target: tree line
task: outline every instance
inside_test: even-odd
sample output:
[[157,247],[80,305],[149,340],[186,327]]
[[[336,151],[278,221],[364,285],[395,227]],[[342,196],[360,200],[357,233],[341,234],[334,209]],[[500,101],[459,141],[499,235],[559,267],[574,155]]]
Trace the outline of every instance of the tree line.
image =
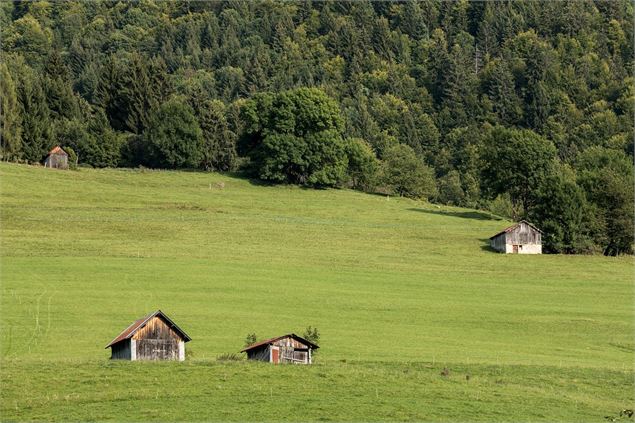
[[635,90],[630,70],[633,65],[633,3],[626,1],[511,2],[425,1],[382,2],[294,1],[135,1],[1,2],[0,21],[3,42],[0,69],[2,159],[38,163],[52,146],[61,145],[71,151],[81,166],[106,167],[194,168],[203,170],[236,171],[274,183],[343,187],[427,199],[445,204],[486,209],[513,219],[526,218],[545,230],[544,247],[548,252],[621,254],[633,252],[633,117],[635,113]]

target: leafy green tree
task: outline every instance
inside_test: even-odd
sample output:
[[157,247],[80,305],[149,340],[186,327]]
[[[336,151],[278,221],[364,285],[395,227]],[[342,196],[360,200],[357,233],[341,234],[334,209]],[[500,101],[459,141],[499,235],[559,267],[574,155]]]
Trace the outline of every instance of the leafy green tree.
[[611,150],[600,147],[591,147],[581,154],[577,163],[579,170],[578,181],[588,195],[589,201],[597,208],[596,217],[602,229],[596,239],[596,243],[600,245],[605,255],[631,254],[633,250],[633,238],[635,214],[634,206],[635,202],[633,189],[634,177],[632,158],[628,158],[622,151]]
[[379,169],[379,162],[376,157],[374,152],[368,143],[361,139],[357,138],[347,140],[345,145],[348,162],[348,168],[347,172],[350,179],[351,186],[355,189],[366,191],[371,191],[375,186],[377,182],[377,177]]
[[438,180],[438,193],[437,200],[442,203],[456,206],[460,205],[464,205],[466,197],[462,187],[461,178],[459,172],[455,170],[453,170]]
[[260,178],[277,182],[292,183],[303,185],[328,186],[336,185],[344,179],[347,167],[347,159],[342,138],[335,130],[310,133],[302,138],[291,134],[275,133],[266,136],[253,159],[258,163],[258,173]]
[[226,109],[223,103],[217,100],[207,100],[195,111],[202,131],[203,139],[201,168],[208,170],[217,170],[226,171],[234,169],[236,164],[236,134],[230,130],[226,117]]
[[391,147],[386,151],[382,165],[382,182],[391,192],[401,196],[426,199],[436,196],[436,185],[433,170],[425,165],[416,155],[411,147],[401,144]]
[[536,202],[536,191],[551,173],[556,162],[556,150],[552,143],[534,132],[529,130],[510,129],[498,126],[491,130],[485,140],[483,177],[486,193],[493,198],[499,194],[508,193],[514,206],[514,219],[518,219],[522,214],[530,210]]
[[587,253],[593,251],[593,235],[597,229],[595,219],[592,213],[592,209],[587,202],[584,192],[576,183],[574,173],[569,169],[561,169],[548,176],[536,192],[537,203],[528,213],[529,219],[540,227],[543,232],[543,251],[551,253]]
[[201,162],[201,149],[203,142],[203,137],[201,129],[191,107],[178,99],[172,99],[163,104],[152,112],[149,117],[148,125],[142,136],[144,147],[148,151],[147,164],[154,167],[177,168],[197,168]]
[[29,13],[12,22],[3,41],[3,49],[10,51],[20,52],[24,57],[29,65],[34,66],[41,64],[43,58],[47,57],[51,47],[53,39],[53,33],[51,29],[43,25]]
[[270,94],[258,95],[244,105],[242,115],[246,123],[245,136],[242,143],[256,173],[262,179],[280,182],[323,186],[336,185],[344,179],[347,167],[347,159],[344,141],[342,137],[343,124],[337,103],[322,91],[314,88],[301,88],[274,95]]

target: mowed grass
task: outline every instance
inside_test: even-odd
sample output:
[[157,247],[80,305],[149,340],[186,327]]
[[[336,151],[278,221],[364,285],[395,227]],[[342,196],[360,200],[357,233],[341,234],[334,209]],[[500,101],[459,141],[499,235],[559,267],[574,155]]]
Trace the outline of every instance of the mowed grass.
[[[485,213],[345,190],[313,190],[284,186],[260,186],[230,175],[184,172],[109,170],[54,171],[41,168],[1,164],[2,301],[0,334],[2,365],[2,420],[367,420],[398,420],[597,421],[634,405],[633,258],[613,258],[581,256],[517,256],[496,254],[487,249],[487,238],[509,224]],[[111,362],[104,346],[135,319],[160,307],[193,338],[186,363],[145,363]],[[218,363],[217,355],[240,350],[247,333],[254,332],[262,338],[290,332],[300,333],[310,324],[322,333],[321,348],[314,367],[274,366],[257,363]],[[448,377],[439,374],[445,366],[451,371]]]

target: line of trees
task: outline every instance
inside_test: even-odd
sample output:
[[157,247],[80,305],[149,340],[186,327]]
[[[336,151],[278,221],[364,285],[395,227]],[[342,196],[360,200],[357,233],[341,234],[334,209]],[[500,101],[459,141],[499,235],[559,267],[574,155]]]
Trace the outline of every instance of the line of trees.
[[609,255],[633,252],[633,117],[635,113],[635,89],[630,71],[633,65],[633,4],[628,1],[521,2],[416,1],[392,2],[339,2],[158,1],[104,2],[0,2],[0,24],[3,42],[0,69],[2,159],[38,163],[53,145],[71,147],[81,164],[98,167],[139,166],[245,172],[270,182],[322,186],[343,186],[431,200],[458,206],[486,208],[515,219],[525,217],[545,229],[545,251],[573,253],[600,251]]

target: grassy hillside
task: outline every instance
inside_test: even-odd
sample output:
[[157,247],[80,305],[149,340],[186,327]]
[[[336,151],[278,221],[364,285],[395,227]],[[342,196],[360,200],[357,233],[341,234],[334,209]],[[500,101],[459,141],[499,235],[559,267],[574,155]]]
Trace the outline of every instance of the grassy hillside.
[[[2,215],[1,412],[4,420],[247,420],[441,420],[599,420],[633,403],[633,259],[578,256],[505,256],[488,251],[486,239],[509,223],[476,211],[435,206],[425,203],[341,190],[306,190],[294,187],[259,186],[231,176],[205,173],[108,170],[56,171],[4,164],[0,165]],[[193,338],[187,363],[112,363],[104,346],[133,320],[160,307]],[[218,354],[238,351],[249,331],[264,337],[302,330],[311,324],[323,333],[316,365],[311,368],[216,362]],[[443,366],[451,369],[449,378],[439,375]]]

